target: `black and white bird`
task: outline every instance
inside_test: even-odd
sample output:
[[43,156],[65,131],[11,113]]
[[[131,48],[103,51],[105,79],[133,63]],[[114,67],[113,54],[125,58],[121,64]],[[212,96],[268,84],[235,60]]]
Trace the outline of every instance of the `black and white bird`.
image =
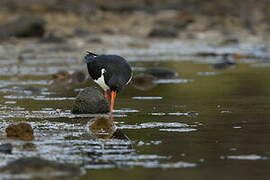
[[132,77],[132,72],[131,67],[123,57],[116,55],[99,55],[89,52],[88,51],[85,57],[84,56],[84,61],[86,62],[89,74],[94,81],[104,90],[104,94],[110,105],[110,112],[113,112],[115,100],[117,93],[121,91],[123,87],[129,83]]

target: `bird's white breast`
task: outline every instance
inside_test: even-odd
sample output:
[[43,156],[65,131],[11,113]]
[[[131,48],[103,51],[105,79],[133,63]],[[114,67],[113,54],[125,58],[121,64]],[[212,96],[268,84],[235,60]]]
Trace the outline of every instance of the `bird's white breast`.
[[101,69],[101,78],[100,76],[97,80],[93,80],[105,91],[106,91],[110,89],[106,84],[104,78],[104,73],[107,71],[105,69]]

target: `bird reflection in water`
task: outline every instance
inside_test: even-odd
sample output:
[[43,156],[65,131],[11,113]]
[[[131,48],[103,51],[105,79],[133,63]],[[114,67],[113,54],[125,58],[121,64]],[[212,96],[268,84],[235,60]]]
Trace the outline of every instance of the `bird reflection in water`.
[[129,138],[118,129],[117,128],[114,122],[114,120],[112,116],[108,117],[110,118],[104,117],[96,117],[92,119],[87,123],[87,131],[91,138],[108,139],[114,139],[129,140]]

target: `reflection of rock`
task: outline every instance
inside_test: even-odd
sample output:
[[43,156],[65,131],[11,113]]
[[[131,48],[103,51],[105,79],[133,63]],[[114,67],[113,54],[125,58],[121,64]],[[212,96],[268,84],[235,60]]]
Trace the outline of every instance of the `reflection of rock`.
[[10,174],[11,176],[18,175],[26,175],[26,174],[32,177],[31,179],[53,179],[54,176],[61,177],[66,177],[70,178],[81,174],[80,168],[72,165],[66,164],[61,164],[53,161],[49,161],[38,157],[30,157],[26,158],[21,158],[14,161],[1,168],[0,169],[0,173]]
[[61,86],[61,89],[63,86],[67,88],[71,86],[78,85],[84,83],[86,79],[86,74],[83,72],[78,70],[72,71],[68,71],[62,70],[52,75],[53,82],[53,86]]
[[89,88],[86,88],[78,94],[72,108],[72,113],[77,114],[100,113],[105,113],[109,112],[109,106],[108,102],[100,91],[96,88],[92,87],[87,87]]
[[12,145],[9,143],[4,143],[6,144],[1,144],[0,147],[0,151],[1,153],[10,154],[12,153]]
[[136,75],[133,79],[133,84],[136,89],[143,90],[149,90],[155,87],[157,85],[154,82],[155,79],[157,79],[153,76],[149,74],[140,74]]
[[[117,129],[114,133],[112,137],[114,139],[129,140],[130,140],[121,130]],[[132,149],[132,146],[129,147]]]
[[222,57],[222,61],[221,63],[217,63],[212,66],[214,69],[219,70],[223,70],[231,68],[234,68],[236,64],[235,59],[234,57],[228,54],[224,54]]
[[0,25],[0,39],[6,39],[12,37],[41,37],[44,35],[45,31],[45,22],[41,17],[35,16],[23,16],[19,18],[9,22],[5,24]]
[[99,117],[97,117],[90,120],[87,125],[87,130],[91,137],[93,138],[112,139],[116,139],[129,140],[129,139],[125,134],[120,131],[122,130],[117,129],[116,125],[114,124],[114,120],[111,118]]
[[11,137],[16,138],[23,140],[33,140],[34,138],[32,126],[27,123],[19,123],[15,125],[13,124],[9,125],[6,129],[6,131],[7,137]]
[[116,127],[114,123],[113,119],[111,119],[103,117],[96,117],[98,118],[94,118],[89,121],[87,127],[89,131],[88,131],[91,136],[95,138],[98,138],[107,139],[112,137],[116,130]]
[[157,78],[161,79],[165,79],[176,78],[178,75],[179,74],[174,71],[168,68],[162,67],[151,67],[153,68],[148,68],[145,72],[145,73],[150,74]]

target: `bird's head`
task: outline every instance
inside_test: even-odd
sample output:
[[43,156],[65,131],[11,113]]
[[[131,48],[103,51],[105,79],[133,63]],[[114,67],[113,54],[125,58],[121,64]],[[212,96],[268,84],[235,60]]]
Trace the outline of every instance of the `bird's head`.
[[94,58],[98,56],[97,54],[92,53],[88,51],[87,52],[87,53],[84,57],[84,62],[86,63],[90,63]]

